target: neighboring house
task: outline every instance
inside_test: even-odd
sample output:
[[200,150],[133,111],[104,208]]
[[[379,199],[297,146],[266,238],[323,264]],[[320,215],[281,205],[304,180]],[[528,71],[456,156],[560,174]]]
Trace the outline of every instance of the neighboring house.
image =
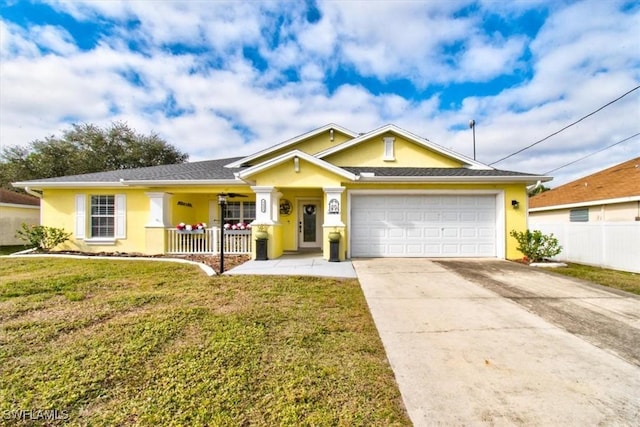
[[35,197],[0,188],[0,246],[20,245],[26,242],[16,237],[16,231],[20,229],[22,223],[40,225],[40,200]]
[[640,272],[640,156],[633,159],[536,195],[529,200],[529,216],[530,228],[553,234],[558,237],[563,250],[558,258],[570,261],[631,271]]
[[[43,224],[61,227],[74,233],[66,248],[84,251],[110,251],[147,253],[218,252],[220,219],[219,194],[228,194],[224,210],[225,224],[251,223],[252,231],[230,230],[226,233],[225,252],[256,252],[252,241],[258,231],[268,231],[268,258],[277,258],[285,252],[303,249],[322,250],[325,258],[329,258],[329,232],[341,233],[339,257],[477,257],[518,258],[517,243],[509,235],[510,230],[525,230],[527,225],[526,187],[540,180],[547,181],[549,177],[495,169],[447,149],[393,125],[388,125],[364,134],[356,133],[335,124],[329,124],[251,155],[243,157],[44,179],[13,184],[42,194]],[[203,231],[175,230],[178,223],[195,224],[205,222],[209,227]]]

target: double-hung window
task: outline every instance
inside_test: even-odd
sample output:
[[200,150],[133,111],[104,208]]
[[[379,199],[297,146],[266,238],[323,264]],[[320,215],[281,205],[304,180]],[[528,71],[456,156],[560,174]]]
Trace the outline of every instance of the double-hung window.
[[76,204],[76,214],[75,237],[90,242],[93,240],[97,242],[111,241],[115,242],[115,239],[122,239],[126,238],[126,196],[123,194],[95,194],[91,195],[81,194],[76,194],[75,198]]
[[90,225],[90,237],[105,238],[111,238],[115,237],[115,195],[93,195],[91,198],[91,206],[90,210],[91,214]]
[[225,209],[225,222],[233,225],[239,223],[250,223],[255,220],[255,202],[237,202],[227,202]]

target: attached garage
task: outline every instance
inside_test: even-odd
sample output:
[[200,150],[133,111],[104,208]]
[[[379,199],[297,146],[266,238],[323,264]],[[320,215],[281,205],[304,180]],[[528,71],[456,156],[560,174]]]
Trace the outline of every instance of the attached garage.
[[350,223],[351,236],[350,249],[352,257],[490,257],[503,256],[504,248],[496,243],[504,240],[502,228],[498,227],[499,217],[496,206],[499,194],[352,194],[350,204],[351,208]]

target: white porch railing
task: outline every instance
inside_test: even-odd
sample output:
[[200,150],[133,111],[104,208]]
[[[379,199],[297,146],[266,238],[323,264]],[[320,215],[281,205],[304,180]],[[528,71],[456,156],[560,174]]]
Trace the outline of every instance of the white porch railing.
[[[219,254],[220,250],[220,228],[209,228],[202,230],[184,231],[171,228],[166,230],[167,236],[167,248],[166,253],[171,254]],[[227,254],[249,254],[252,250],[251,230],[226,230],[224,237],[224,252]]]

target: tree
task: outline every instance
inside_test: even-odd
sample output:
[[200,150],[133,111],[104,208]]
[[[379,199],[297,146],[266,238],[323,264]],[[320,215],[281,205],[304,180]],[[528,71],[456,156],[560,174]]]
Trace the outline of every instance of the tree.
[[536,195],[550,190],[550,188],[543,185],[541,185],[536,187],[531,191],[529,193],[529,197],[535,196]]
[[184,163],[188,158],[188,154],[181,152],[154,133],[147,135],[139,134],[123,122],[113,122],[109,127],[104,129],[92,124],[73,124],[70,129],[63,131],[62,137],[50,136],[42,140],[32,141],[27,147],[11,146],[4,148],[0,154],[0,187],[12,189],[11,182],[48,178],[69,175],[170,164]]

